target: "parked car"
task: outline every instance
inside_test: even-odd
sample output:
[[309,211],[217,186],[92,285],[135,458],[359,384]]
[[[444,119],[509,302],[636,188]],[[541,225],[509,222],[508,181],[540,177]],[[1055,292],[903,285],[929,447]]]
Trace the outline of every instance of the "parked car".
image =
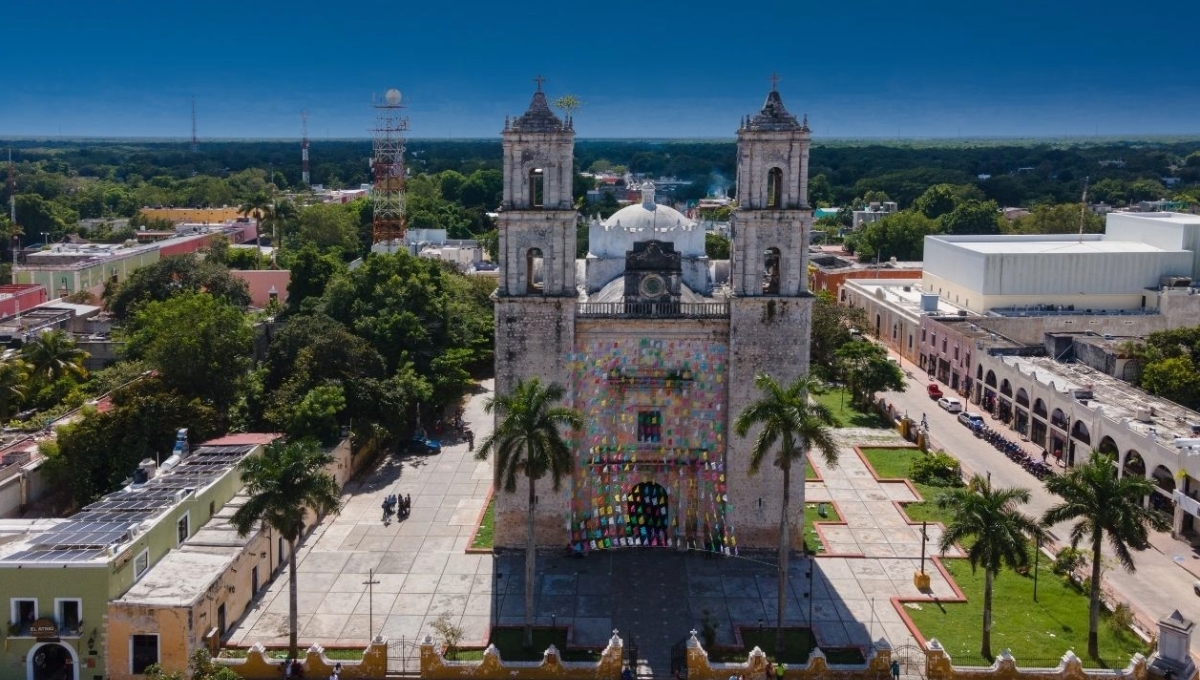
[[969,413],[964,411],[958,415],[958,421],[972,430],[979,430],[983,428],[984,424],[984,419],[980,414],[974,413]]
[[441,452],[441,446],[440,442],[420,435],[414,435],[409,441],[405,448],[406,452],[425,455],[437,454]]
[[932,399],[936,400],[940,399],[943,395],[939,385],[936,383],[930,383],[927,387],[928,396]]
[[960,413],[963,409],[961,401],[959,399],[952,397],[943,397],[938,400],[938,405],[945,410],[951,413]]

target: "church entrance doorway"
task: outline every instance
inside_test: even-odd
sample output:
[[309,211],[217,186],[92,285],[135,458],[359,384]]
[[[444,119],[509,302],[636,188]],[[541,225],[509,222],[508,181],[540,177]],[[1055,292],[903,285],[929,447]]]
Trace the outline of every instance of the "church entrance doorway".
[[632,486],[627,495],[626,510],[629,521],[626,528],[628,537],[632,538],[632,546],[665,547],[669,546],[668,535],[668,495],[665,487],[653,482],[643,482]]
[[71,650],[59,643],[51,642],[38,645],[31,649],[28,659],[29,668],[27,674],[28,680],[77,680],[74,655]]

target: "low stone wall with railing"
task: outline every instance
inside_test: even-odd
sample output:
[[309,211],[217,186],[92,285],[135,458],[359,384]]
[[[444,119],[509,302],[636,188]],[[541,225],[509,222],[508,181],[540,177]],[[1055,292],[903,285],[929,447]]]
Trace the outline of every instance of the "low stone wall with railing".
[[930,680],[1066,680],[1112,680],[1118,678],[1132,680],[1146,680],[1148,666],[1146,658],[1141,654],[1134,654],[1129,664],[1124,669],[1107,669],[1085,668],[1081,659],[1072,651],[1066,652],[1054,668],[1020,667],[1016,658],[1007,650],[1000,653],[990,667],[971,667],[955,666],[952,659],[937,640],[929,640],[926,650],[926,666],[925,679]]
[[[879,640],[869,652],[865,664],[847,665],[829,663],[824,653],[818,648],[813,650],[805,665],[786,665],[783,677],[789,680],[828,680],[869,678],[876,679],[890,678],[890,670],[892,649],[886,641]],[[768,657],[758,646],[750,651],[745,662],[737,663],[711,663],[697,636],[694,630],[687,644],[687,680],[725,680],[738,675],[747,680],[773,680],[779,676],[774,671],[768,678]]]
[[[316,643],[308,648],[298,660],[302,669],[300,677],[321,680],[329,678],[335,667],[340,664],[339,679],[344,680],[362,680],[383,678],[387,674],[388,666],[387,651],[388,647],[386,638],[381,637],[367,647],[360,661],[340,661],[328,659],[322,647]],[[285,660],[268,657],[268,651],[260,644],[255,644],[247,650],[246,658],[215,658],[213,662],[228,668],[247,680],[278,680],[284,677],[283,667]]]
[[420,667],[421,680],[619,680],[622,670],[623,640],[614,633],[598,662],[593,663],[583,662],[564,662],[558,649],[552,645],[546,650],[541,661],[535,662],[503,661],[497,648],[493,644],[487,647],[482,661],[447,661],[428,635],[421,644]]

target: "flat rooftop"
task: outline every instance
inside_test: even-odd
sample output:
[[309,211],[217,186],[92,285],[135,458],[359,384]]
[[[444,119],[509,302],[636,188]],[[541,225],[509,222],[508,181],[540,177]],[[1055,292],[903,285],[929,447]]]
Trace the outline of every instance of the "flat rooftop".
[[202,445],[183,458],[177,465],[157,474],[143,485],[130,485],[87,506],[61,523],[45,527],[44,531],[28,534],[25,539],[0,546],[0,567],[31,565],[103,564],[116,555],[141,532],[134,530],[141,526],[148,528],[172,508],[221,477],[235,466],[253,449],[253,445],[229,446],[214,446]]
[[[1101,408],[1105,416],[1116,421],[1127,421],[1131,430],[1147,436],[1153,431],[1164,444],[1170,445],[1175,438],[1191,438],[1191,424],[1200,424],[1200,414],[1169,401],[1151,395],[1124,382],[1083,364],[1057,362],[1048,357],[1000,357],[1001,362],[1018,367],[1025,373],[1036,372],[1036,380],[1043,384],[1054,383],[1056,391],[1063,393],[1090,388],[1093,396],[1087,400],[1087,406]],[[1137,421],[1138,410],[1153,413],[1149,421]],[[1098,447],[1099,441],[1093,441],[1091,446]]]
[[980,315],[965,308],[949,302],[942,296],[938,296],[938,307],[936,312],[923,310],[921,306],[923,293],[927,293],[919,284],[919,279],[855,279],[846,282],[846,286],[862,288],[875,299],[895,304],[918,315],[932,314],[936,316],[979,317]]
[[1131,241],[1079,240],[1033,241],[1016,238],[1012,240],[977,241],[950,241],[955,245],[963,249],[982,254],[1099,254],[1144,252],[1149,253],[1171,252],[1149,244]]

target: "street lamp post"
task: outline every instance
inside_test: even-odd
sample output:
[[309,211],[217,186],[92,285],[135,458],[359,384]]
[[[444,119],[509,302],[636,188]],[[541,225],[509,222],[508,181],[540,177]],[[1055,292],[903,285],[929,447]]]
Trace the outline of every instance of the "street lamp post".
[[369,570],[368,580],[362,583],[368,586],[369,610],[369,625],[370,629],[369,634],[372,640],[374,641],[378,639],[374,633],[373,616],[373,585],[381,582],[374,578],[373,570]]

